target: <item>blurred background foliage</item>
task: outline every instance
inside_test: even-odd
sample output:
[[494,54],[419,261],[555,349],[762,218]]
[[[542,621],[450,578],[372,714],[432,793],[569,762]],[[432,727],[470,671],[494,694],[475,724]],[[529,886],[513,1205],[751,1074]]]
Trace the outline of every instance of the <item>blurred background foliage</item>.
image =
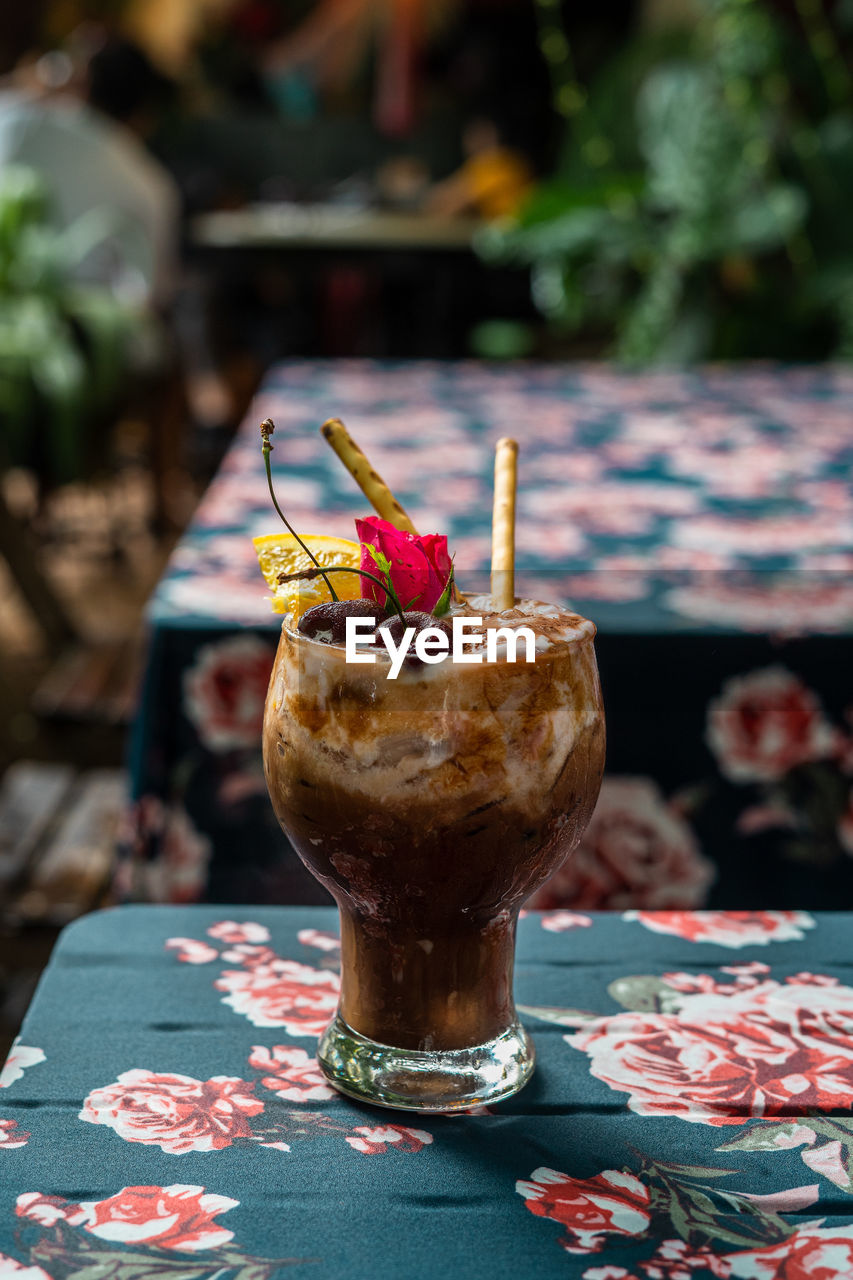
[[[634,364],[765,357],[784,360],[853,359],[853,246],[849,229],[853,196],[853,0],[602,0],[591,10],[558,0],[417,0],[423,20],[411,121],[391,134],[377,125],[377,90],[396,0],[34,0],[28,39],[19,31],[17,55],[30,46],[34,56],[96,23],[139,39],[177,93],[147,142],[181,190],[185,247],[192,249],[191,215],[275,201],[382,204],[382,171],[402,159],[420,167],[425,182],[439,182],[463,162],[464,127],[476,116],[493,119],[505,144],[521,153],[540,178],[516,221],[487,225],[476,240],[481,260],[505,270],[472,274],[473,285],[442,284],[455,324],[423,320],[417,354],[612,356]],[[72,284],[76,237],[57,237],[31,207],[24,220],[13,192],[0,212],[0,410],[15,420],[19,455],[40,404],[50,407],[60,468],[72,475],[68,421],[98,412],[120,372],[126,319],[110,300]],[[198,268],[209,294],[211,364],[260,370],[281,354],[326,354],[326,287],[302,286],[293,262],[265,273],[205,260]],[[395,342],[413,326],[395,312],[404,288],[360,267],[362,292],[381,299],[383,311],[343,324],[360,354],[399,354]],[[330,32],[317,68],[272,68],[269,48],[309,27],[317,33],[324,15]],[[14,65],[10,39],[21,15],[0,24],[0,55]],[[431,269],[420,264],[405,289],[429,294]],[[290,101],[299,83],[308,97]]]
[[0,414],[3,424],[1,463],[36,466],[47,481],[61,484],[87,471],[97,421],[113,408],[127,361],[128,340],[142,319],[131,308],[121,303],[109,289],[76,281],[75,269],[111,231],[108,215],[98,209],[61,231],[51,225],[49,193],[40,175],[25,167],[7,166],[0,174]]
[[838,4],[830,16],[820,0],[796,0],[793,9],[774,7],[770,0],[703,0],[695,21],[679,30],[641,32],[632,37],[587,88],[578,77],[558,0],[537,0],[540,47],[550,70],[553,106],[565,125],[553,175],[540,184],[515,222],[488,227],[477,244],[486,261],[530,265],[534,301],[563,340],[634,363],[761,357],[808,359],[853,357],[853,245],[850,234],[853,197],[853,81],[841,45],[853,26],[853,5]]

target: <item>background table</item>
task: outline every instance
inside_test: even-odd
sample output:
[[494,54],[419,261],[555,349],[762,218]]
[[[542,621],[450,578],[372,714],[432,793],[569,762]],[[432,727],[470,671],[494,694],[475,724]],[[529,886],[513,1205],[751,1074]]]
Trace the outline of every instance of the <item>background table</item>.
[[323,894],[286,849],[265,793],[260,762],[260,717],[279,622],[269,611],[249,537],[279,528],[266,491],[256,425],[267,414],[277,422],[274,457],[279,495],[297,529],[353,536],[353,517],[366,511],[365,501],[317,432],[325,417],[340,414],[422,530],[447,532],[463,585],[475,585],[488,560],[493,445],[501,434],[521,440],[518,551],[522,588],[543,598],[570,599],[599,623],[598,649],[609,727],[609,779],[583,851],[555,883],[543,905],[682,907],[709,901],[729,906],[834,906],[850,902],[853,885],[851,630],[853,626],[853,373],[826,369],[717,369],[699,373],[619,374],[604,367],[343,362],[286,363],[272,371],[151,601],[148,670],[133,738],[133,798],[120,879],[122,894],[164,900],[323,901]]
[[373,249],[384,251],[411,250],[470,251],[475,233],[484,225],[479,219],[451,218],[420,213],[354,208],[344,206],[284,204],[260,204],[241,209],[218,211],[197,216],[192,223],[192,240],[196,246],[208,248],[241,249],[262,247],[286,251],[311,249],[324,250]]
[[[205,308],[215,332],[238,350],[247,348],[257,355],[285,348],[326,355],[351,356],[368,352],[390,356],[455,356],[470,350],[473,331],[480,342],[510,341],[528,350],[531,340],[523,326],[535,320],[528,268],[522,264],[487,265],[473,250],[483,220],[410,211],[292,202],[254,205],[198,215],[192,222],[188,251],[204,280]],[[497,317],[511,320],[513,336],[487,329],[476,334],[478,326]]]
[[0,1274],[15,1279],[14,1263],[34,1267],[21,1280],[109,1275],[117,1280],[307,1277],[412,1280],[417,1276],[578,1277],[594,1280],[827,1277],[852,1274],[853,996],[849,959],[850,917],[797,913],[630,913],[628,918],[561,913],[531,914],[521,922],[516,990],[539,1054],[536,1075],[517,1097],[478,1114],[444,1117],[373,1109],[330,1094],[312,1059],[316,1036],[334,1009],[338,984],[334,912],[320,909],[234,909],[126,908],[87,917],[65,931],[0,1081]]

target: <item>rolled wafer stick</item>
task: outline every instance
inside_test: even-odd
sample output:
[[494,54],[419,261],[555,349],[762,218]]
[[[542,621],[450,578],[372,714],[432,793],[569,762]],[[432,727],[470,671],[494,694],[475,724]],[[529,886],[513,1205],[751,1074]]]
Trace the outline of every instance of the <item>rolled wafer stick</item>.
[[[340,419],[332,418],[322,425],[321,432],[357,483],[378,515],[400,530],[418,536],[416,528],[405,510],[372,466],[364,453],[351,437]],[[455,582],[451,586],[451,599],[456,603],[460,598]]]
[[514,439],[503,437],[496,443],[492,535],[491,591],[494,607],[499,611],[512,609],[515,599],[514,581],[515,519],[518,444]]
[[409,516],[382,479],[373,468],[366,456],[349,434],[343,423],[338,418],[332,418],[323,424],[321,432],[357,483],[378,515],[400,530],[416,535],[417,531]]

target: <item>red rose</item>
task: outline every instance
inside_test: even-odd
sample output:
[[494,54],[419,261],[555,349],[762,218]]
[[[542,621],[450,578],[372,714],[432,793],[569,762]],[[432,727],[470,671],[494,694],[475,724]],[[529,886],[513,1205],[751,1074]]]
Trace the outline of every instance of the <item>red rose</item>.
[[175,950],[179,961],[195,965],[208,963],[219,958],[219,953],[216,949],[201,941],[183,937],[174,937],[166,940],[165,946],[166,950]]
[[432,1135],[425,1131],[396,1125],[386,1125],[377,1127],[359,1126],[354,1129],[354,1136],[348,1136],[345,1140],[354,1149],[364,1154],[381,1154],[390,1149],[415,1153],[433,1142]]
[[248,970],[258,968],[265,969],[269,966],[280,963],[279,958],[271,947],[264,944],[241,943],[232,945],[221,953],[221,958],[230,963],[240,965]]
[[543,914],[540,919],[541,927],[547,931],[554,932],[564,932],[577,927],[590,927],[593,922],[590,916],[564,910],[559,910],[549,914]]
[[274,655],[270,646],[255,636],[241,635],[207,646],[200,650],[193,665],[184,675],[184,705],[187,716],[197,728],[202,743],[211,751],[219,752],[242,748],[256,748],[260,745],[264,706]]
[[[662,975],[662,980],[667,987],[682,994],[713,994],[726,995],[735,994],[740,990],[757,987],[770,970],[769,966],[759,962],[752,962],[739,965],[721,967],[721,972],[732,976],[734,980],[730,982],[721,981],[712,974],[691,972],[667,972]],[[625,913],[629,916],[635,913]]]
[[[720,1280],[727,1280],[731,1273],[728,1261],[717,1254],[709,1247],[694,1248],[682,1239],[669,1239],[662,1242],[650,1260],[642,1264],[643,1280],[688,1280],[695,1270],[701,1272],[709,1272]],[[591,1280],[587,1271],[583,1280]]]
[[298,940],[302,945],[314,947],[320,950],[329,952],[339,951],[341,945],[339,936],[328,931],[313,929],[309,928],[298,931]]
[[732,949],[775,942],[803,940],[805,930],[815,927],[815,919],[807,912],[778,910],[758,911],[719,911],[629,911],[624,913],[623,919],[637,921],[653,932],[670,935],[694,942],[710,943]]
[[[360,567],[378,577],[384,576],[370,550],[370,545],[389,562],[392,584],[404,609],[411,608],[430,613],[445,590],[451,569],[446,537],[442,535],[419,536],[398,530],[392,524],[375,516],[356,520],[357,535],[362,545]],[[377,601],[383,608],[387,602],[386,593],[369,579],[361,578],[361,598]]]
[[691,829],[672,807],[666,804],[655,784],[648,778],[605,778],[595,811],[577,849],[531,899],[528,905],[540,909],[618,909],[628,907],[688,907],[701,905],[713,876],[712,865],[702,857]]
[[204,1082],[178,1074],[158,1074],[136,1068],[121,1074],[116,1083],[94,1091],[85,1100],[79,1119],[109,1126],[127,1141],[159,1146],[164,1152],[178,1154],[189,1151],[210,1151],[230,1146],[235,1139],[252,1137],[247,1118],[263,1111],[265,1105],[253,1095],[253,1084],[235,1078],[216,1077]]
[[210,839],[195,829],[189,816],[180,806],[174,805],[168,809],[159,857],[147,866],[148,882],[152,890],[150,900],[174,903],[190,903],[198,900],[207,884],[207,871],[212,849]]
[[837,1280],[841,1277],[853,1275],[853,1225],[826,1227],[802,1227],[778,1245],[724,1255],[719,1260],[728,1268],[723,1274],[735,1280]]
[[799,764],[828,757],[838,746],[838,734],[825,719],[818,699],[797,677],[782,667],[770,667],[727,681],[720,696],[710,704],[706,734],[707,743],[717,759],[721,772],[733,782],[774,781]]
[[73,1226],[79,1225],[86,1219],[80,1205],[57,1196],[47,1196],[37,1192],[28,1192],[18,1196],[16,1203],[16,1215],[23,1218],[28,1218],[46,1227],[51,1227],[59,1221],[64,1221]]
[[[819,1146],[802,1152],[801,1157],[804,1164],[815,1172],[820,1173],[845,1191],[850,1191],[853,1181],[849,1167],[850,1162],[847,1147],[843,1148],[840,1140],[826,1142]],[[810,1129],[807,1133],[814,1133]]]
[[231,945],[244,944],[257,944],[269,942],[270,937],[269,930],[261,924],[250,922],[221,921],[208,928],[206,932],[210,936]]
[[16,1120],[0,1118],[0,1147],[7,1149],[19,1148],[25,1146],[31,1135],[30,1132],[18,1129]]
[[45,1061],[45,1053],[39,1048],[25,1046],[16,1038],[0,1074],[0,1088],[8,1087],[21,1078],[25,1069]]
[[643,1280],[645,1279],[621,1266],[609,1264],[585,1269],[582,1276],[582,1280]]
[[530,1181],[517,1181],[515,1190],[526,1199],[526,1207],[534,1214],[556,1220],[568,1229],[560,1242],[569,1253],[587,1254],[600,1251],[607,1235],[638,1236],[647,1230],[652,1219],[649,1210],[650,1192],[639,1179],[627,1172],[607,1170],[589,1179],[576,1179],[547,1167],[534,1170]]
[[131,898],[157,902],[187,903],[197,901],[207,883],[207,869],[211,854],[211,843],[208,837],[196,831],[187,813],[180,805],[174,804],[167,807],[155,796],[147,795],[140,798],[126,813],[120,843],[129,853],[120,863],[114,882],[114,891],[121,899]]
[[216,988],[230,993],[222,999],[235,1011],[245,1015],[254,1026],[284,1028],[288,1035],[303,1036],[319,1036],[330,1022],[337,1008],[340,986],[339,976],[329,971],[316,969],[290,961],[275,959],[246,971],[226,970],[214,984]]
[[329,1099],[335,1096],[334,1090],[329,1086],[315,1058],[309,1057],[304,1049],[290,1046],[276,1045],[269,1049],[263,1046],[254,1046],[248,1064],[258,1070],[272,1072],[260,1082],[280,1097],[299,1102],[312,1100]]
[[239,1201],[224,1196],[206,1193],[202,1186],[176,1184],[167,1187],[153,1186],[128,1187],[108,1199],[96,1202],[81,1202],[80,1209],[86,1213],[85,1225],[88,1231],[101,1239],[129,1244],[148,1243],[164,1249],[195,1251],[219,1247],[232,1239],[234,1233],[213,1222],[213,1217],[238,1205]]
[[564,1039],[589,1055],[591,1073],[612,1089],[629,1093],[628,1107],[639,1114],[677,1116],[685,1120],[715,1125],[741,1124],[753,1116],[786,1116],[792,1112],[831,1111],[853,1104],[853,989],[837,983],[826,985],[811,975],[798,975],[783,984],[770,980],[685,994],[674,987],[664,1013],[626,1012],[597,1019]]

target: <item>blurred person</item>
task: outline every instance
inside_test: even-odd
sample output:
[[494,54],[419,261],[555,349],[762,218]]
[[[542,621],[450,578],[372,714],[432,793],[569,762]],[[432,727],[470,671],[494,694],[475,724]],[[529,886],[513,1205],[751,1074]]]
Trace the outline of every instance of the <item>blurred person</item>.
[[210,331],[209,303],[204,279],[183,272],[179,256],[182,204],[179,188],[169,172],[145,145],[155,132],[175,93],[175,86],[134,42],[85,26],[75,32],[66,48],[26,62],[25,74],[11,79],[0,91],[0,166],[15,163],[38,171],[51,193],[54,223],[60,228],[75,227],[74,238],[84,251],[75,272],[82,281],[106,285],[120,301],[167,324],[147,331],[148,354],[141,357],[167,366],[179,356],[190,414],[199,426],[216,430],[231,424],[234,413],[233,395],[217,368]]
[[488,117],[476,117],[467,124],[463,133],[462,144],[466,159],[458,170],[432,188],[426,200],[426,206],[431,212],[452,216],[471,214],[488,220],[514,216],[533,186],[534,178],[532,168],[524,154],[502,142],[498,126]]
[[65,51],[55,51],[27,65],[26,75],[9,79],[0,90],[0,166],[18,165],[37,171],[50,191],[54,224],[61,229],[74,228],[79,256],[76,271],[80,279],[108,286],[122,301],[142,307],[162,307],[171,301],[176,281],[181,203],[176,184],[144,145],[170,92],[170,82],[156,71],[144,53],[129,41],[102,37],[80,67]]

